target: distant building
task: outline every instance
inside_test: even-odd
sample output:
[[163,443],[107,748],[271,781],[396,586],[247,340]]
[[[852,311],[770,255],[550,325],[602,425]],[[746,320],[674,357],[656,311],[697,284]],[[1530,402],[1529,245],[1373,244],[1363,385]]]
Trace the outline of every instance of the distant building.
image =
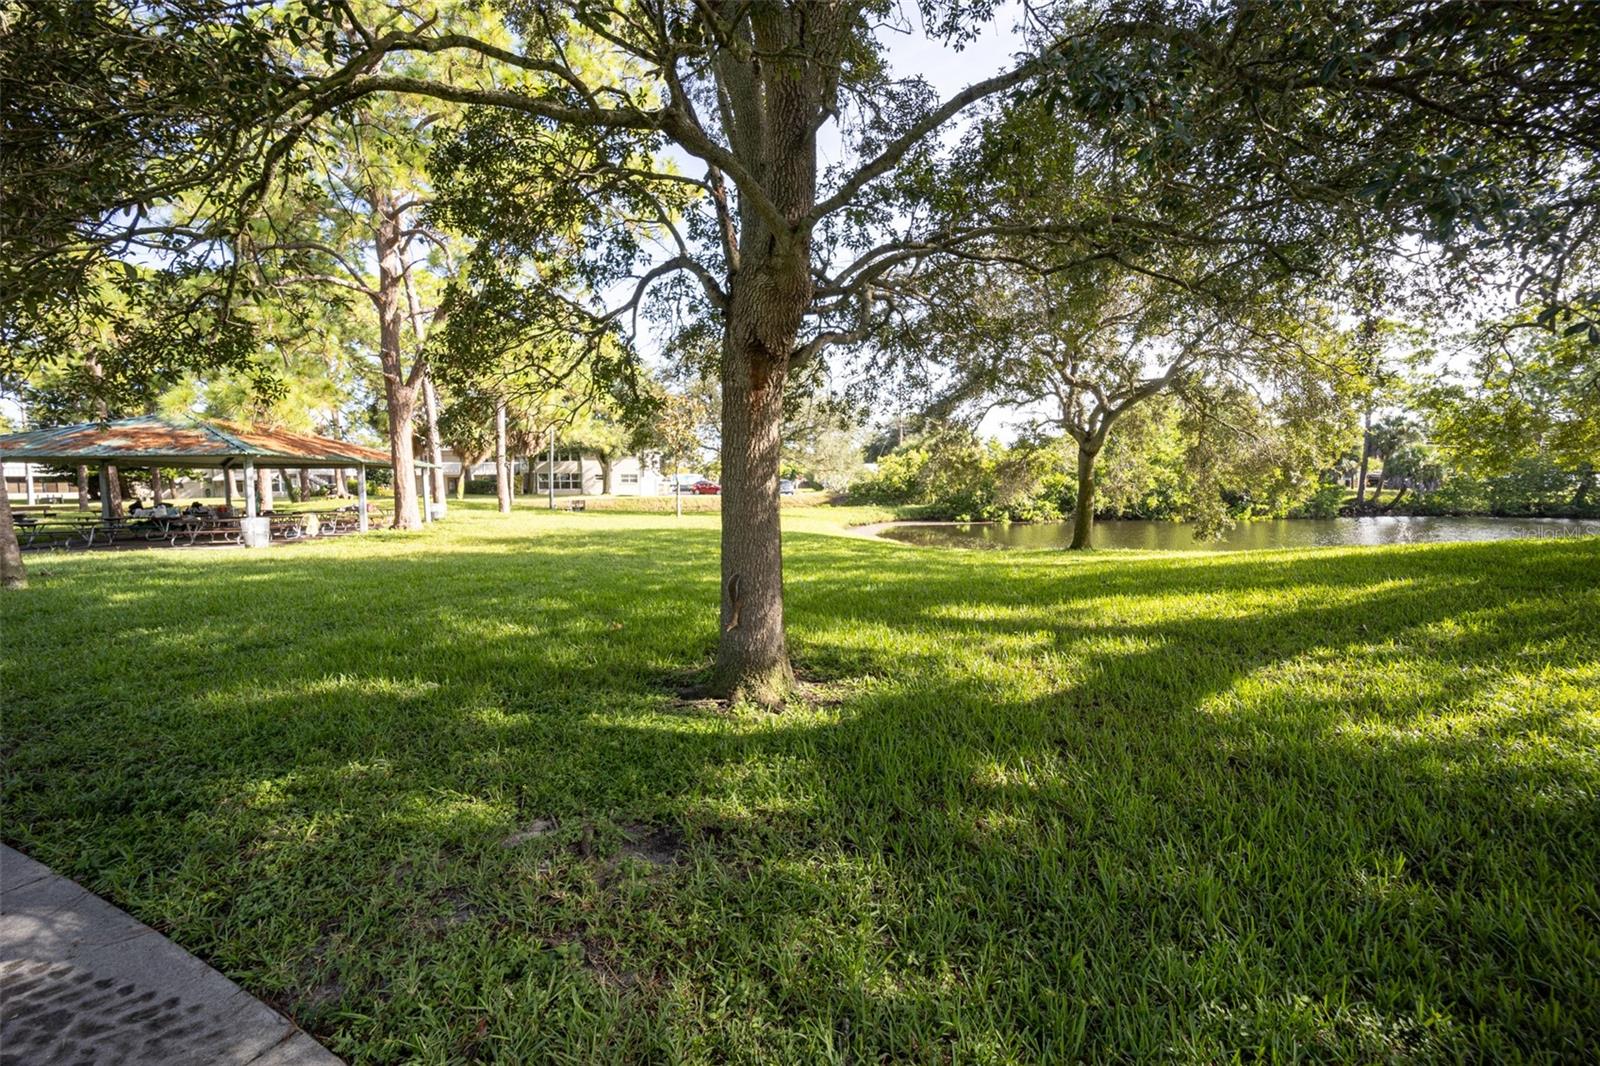
[[[547,456],[532,460],[533,492],[549,493],[552,473],[556,495],[656,495],[669,490],[670,482],[660,474],[658,458],[651,456],[626,456],[615,459],[607,466],[595,452],[558,451],[553,470]],[[453,493],[462,474],[462,459],[453,449],[445,448],[443,455],[448,490]],[[495,475],[495,464],[492,458],[472,466],[468,473],[469,479],[493,481]],[[514,477],[519,491],[525,491],[529,466],[521,459],[512,462]]]
[[30,500],[29,483],[32,483],[32,502],[43,503],[76,501],[78,492],[75,478],[57,473],[48,473],[52,469],[35,464],[8,461],[3,463],[5,490],[12,499],[25,502]]

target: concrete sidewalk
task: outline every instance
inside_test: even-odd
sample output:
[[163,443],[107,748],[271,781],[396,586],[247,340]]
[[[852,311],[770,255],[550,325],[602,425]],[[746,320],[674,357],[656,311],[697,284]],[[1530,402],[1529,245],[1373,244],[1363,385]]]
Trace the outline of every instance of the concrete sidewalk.
[[79,886],[11,848],[0,846],[0,1066],[45,1066],[49,1064],[223,1064],[235,1066],[339,1066],[340,1060],[295,1027],[293,1023],[163,936]]

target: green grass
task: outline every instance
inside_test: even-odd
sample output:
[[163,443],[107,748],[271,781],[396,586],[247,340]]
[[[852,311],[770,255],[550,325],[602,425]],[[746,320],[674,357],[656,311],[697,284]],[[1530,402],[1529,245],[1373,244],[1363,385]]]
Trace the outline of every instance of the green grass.
[[288,1012],[334,1050],[356,1062],[1239,1060],[1595,1060],[1600,1023],[1600,540],[1233,554],[998,553],[922,550],[827,534],[855,512],[786,511],[790,634],[810,700],[779,715],[686,702],[671,687],[711,654],[717,581],[715,516],[494,514],[452,503],[452,519],[428,532],[272,548],[31,556],[33,588],[1,598],[5,839],[116,901]]

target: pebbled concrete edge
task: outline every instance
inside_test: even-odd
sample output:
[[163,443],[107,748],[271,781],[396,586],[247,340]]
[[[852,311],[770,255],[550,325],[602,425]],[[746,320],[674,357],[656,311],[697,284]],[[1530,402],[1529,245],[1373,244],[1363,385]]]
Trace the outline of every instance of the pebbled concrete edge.
[[191,1063],[225,1066],[341,1066],[341,1061],[282,1015],[165,937],[80,886],[12,848],[0,845],[0,1064],[84,1060],[168,1066]]

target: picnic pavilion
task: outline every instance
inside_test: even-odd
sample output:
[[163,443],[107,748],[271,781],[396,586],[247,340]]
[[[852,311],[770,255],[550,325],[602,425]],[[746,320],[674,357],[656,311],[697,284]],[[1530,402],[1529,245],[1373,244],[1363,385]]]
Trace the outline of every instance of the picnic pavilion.
[[[147,415],[108,421],[38,429],[0,437],[0,460],[72,466],[80,464],[99,465],[102,516],[111,518],[106,464],[122,467],[218,468],[243,473],[245,510],[241,524],[242,542],[252,547],[271,543],[267,521],[258,511],[255,473],[257,465],[289,469],[356,469],[358,486],[358,530],[368,532],[367,469],[392,466],[390,453],[362,445],[314,435],[197,418]],[[411,474],[420,481],[421,516],[424,523],[431,519],[430,479],[422,473],[431,464],[418,460]],[[223,477],[228,507],[232,507],[232,476]]]

